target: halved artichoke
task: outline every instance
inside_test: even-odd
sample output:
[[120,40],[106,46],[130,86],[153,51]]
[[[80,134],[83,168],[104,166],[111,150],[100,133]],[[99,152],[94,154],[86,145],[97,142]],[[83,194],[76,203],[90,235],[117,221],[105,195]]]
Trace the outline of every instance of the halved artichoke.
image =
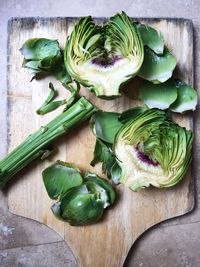
[[144,56],[143,45],[139,32],[134,22],[123,12],[121,14],[117,14],[108,21],[105,25],[101,26],[96,25],[90,16],[80,19],[76,25],[70,36],[67,40],[65,50],[65,65],[68,72],[74,79],[94,92],[97,96],[107,98],[112,98],[120,95],[119,89],[121,85],[136,75],[142,65]]
[[178,183],[185,174],[191,161],[191,152],[193,136],[192,132],[174,123],[168,114],[161,110],[156,109],[152,109],[144,112],[121,127],[115,139],[114,150],[117,161],[122,170],[120,181],[134,191],[138,191],[142,188],[152,185],[159,188],[170,187]]

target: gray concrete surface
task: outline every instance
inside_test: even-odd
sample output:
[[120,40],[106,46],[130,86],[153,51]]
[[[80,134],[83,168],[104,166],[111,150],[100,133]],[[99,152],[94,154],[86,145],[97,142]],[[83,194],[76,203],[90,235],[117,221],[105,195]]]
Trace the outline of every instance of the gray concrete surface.
[[[6,153],[6,63],[7,20],[13,16],[81,16],[89,14],[95,16],[110,16],[121,10],[126,11],[131,17],[180,17],[189,18],[193,20],[195,32],[194,36],[195,44],[195,85],[196,89],[200,90],[200,80],[199,76],[200,70],[200,0],[150,0],[146,1],[138,0],[77,0],[70,1],[66,0],[49,1],[33,0],[0,0],[0,60],[1,64],[0,71],[0,156],[1,159]],[[196,199],[196,206],[193,212],[187,215],[163,223],[151,229],[142,236],[136,243],[131,250],[124,266],[135,267],[200,267],[200,211],[199,207],[200,195],[200,183],[199,179],[200,163],[200,145],[199,141],[200,137],[200,111],[199,107],[195,114],[195,124],[196,138],[194,148],[194,161],[193,166],[195,177]],[[76,263],[71,252],[66,243],[62,241],[60,237],[47,227],[36,222],[13,215],[8,211],[7,206],[6,192],[0,192],[0,267],[15,267],[19,266],[34,267],[49,267],[53,266],[64,267],[75,267]]]

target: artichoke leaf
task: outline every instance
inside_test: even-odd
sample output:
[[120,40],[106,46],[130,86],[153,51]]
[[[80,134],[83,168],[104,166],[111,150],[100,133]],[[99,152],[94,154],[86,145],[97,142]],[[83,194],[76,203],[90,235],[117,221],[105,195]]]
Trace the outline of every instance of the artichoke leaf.
[[32,38],[34,39],[29,39],[25,42],[20,50],[22,54],[26,60],[35,60],[33,61],[41,60],[48,57],[52,57],[51,58],[59,54],[60,54],[60,50],[58,41],[56,40],[52,40],[44,38]]
[[145,107],[135,107],[127,110],[121,113],[119,117],[119,121],[123,124],[124,124],[130,120],[136,117],[142,113],[146,110],[148,109],[148,108],[144,106]]
[[111,169],[110,174],[112,180],[114,184],[119,184],[121,175],[122,174],[122,170],[120,166],[118,165],[117,161],[112,165]]
[[61,203],[62,202],[58,201],[56,203],[51,206],[51,209],[53,213],[56,218],[62,221],[63,221],[65,220],[61,217],[61,213],[60,208]]
[[110,171],[113,165],[115,164],[116,160],[116,159],[112,151],[112,148],[110,144],[107,144],[100,140],[101,139],[96,139],[96,142],[94,151],[93,155],[93,159],[91,163],[91,166],[95,166],[98,162],[101,162],[102,164],[102,172],[107,174],[108,178],[111,178],[111,174]]
[[43,171],[43,180],[48,194],[50,198],[55,199],[59,198],[57,202],[50,208],[57,219],[64,221],[66,221],[72,225],[85,225],[97,222],[101,218],[104,209],[113,204],[115,200],[115,192],[113,188],[109,182],[93,173],[86,173],[82,177],[78,169],[73,165],[62,161],[58,161]]
[[177,88],[173,80],[171,79],[161,84],[151,84],[153,83],[147,81],[143,81],[143,82],[139,89],[139,96],[142,101],[150,108],[157,108],[165,110],[165,109],[169,108],[172,103],[174,103],[177,98]]
[[53,76],[59,81],[63,84],[63,86],[67,85],[68,83],[72,82],[72,78],[71,77],[67,71],[64,64],[64,58],[63,53],[62,51],[61,55],[57,56],[53,58],[50,66],[49,73]]
[[147,46],[157,54],[163,54],[164,48],[164,39],[162,33],[158,33],[157,30],[147,25],[142,24],[138,23],[137,26],[137,28],[141,36],[144,46]]
[[111,206],[114,202],[116,198],[116,194],[113,188],[107,180],[101,178],[97,175],[93,173],[87,172],[86,174],[85,172],[84,179],[84,183],[88,184],[88,182],[91,182],[97,184],[101,187],[104,188],[104,189],[107,193],[109,197],[109,200]]
[[177,91],[178,95],[176,100],[170,107],[170,108],[173,112],[177,112],[182,113],[186,111],[193,110],[193,112],[196,108],[197,102],[197,93],[195,89],[183,81],[179,80],[175,80],[176,88],[177,86]]
[[46,99],[39,109],[35,112],[39,114],[44,114],[43,111],[49,103],[50,103],[54,100],[57,95],[57,92],[54,87],[52,83],[49,83],[49,89],[50,91]]
[[176,65],[176,60],[169,50],[165,47],[164,51],[162,55],[158,55],[153,52],[153,50],[152,50],[147,47],[145,47],[144,52],[144,61],[138,73],[138,76],[155,84],[162,83],[168,80],[172,75],[174,69]]
[[64,85],[66,89],[70,91],[71,92],[71,96],[69,99],[65,99],[61,100],[53,101],[57,95],[57,92],[54,87],[52,83],[49,84],[49,88],[50,90],[49,94],[47,98],[42,105],[36,112],[37,114],[42,115],[53,111],[59,107],[63,105],[65,105],[65,107],[64,111],[71,107],[78,98],[79,94],[80,86],[77,82],[72,81]]
[[45,169],[42,174],[45,187],[50,198],[52,199],[56,199],[60,196],[61,197],[65,194],[68,189],[75,186],[81,185],[83,180],[79,170],[72,164],[66,163],[61,161],[57,161],[57,162]]
[[26,41],[20,50],[24,58],[22,66],[28,69],[30,73],[35,74],[35,76],[31,79],[38,79],[44,75],[49,75],[53,76],[63,84],[66,84],[72,81],[72,80],[65,67],[64,62],[64,58],[62,50],[60,49],[58,41],[44,38],[34,38]]
[[65,104],[66,104],[66,100],[57,100],[59,101],[54,101],[48,104],[41,106],[36,112],[38,113],[36,114],[43,115],[45,114],[53,111],[59,107]]
[[108,143],[114,143],[114,139],[117,132],[119,130],[122,125],[122,123],[118,120],[120,114],[119,113],[111,112],[98,111],[92,118],[91,121],[91,126],[96,137]]
[[72,225],[76,226],[80,225],[84,225],[97,222],[101,217],[103,213],[104,209],[104,202],[100,199],[99,199],[97,195],[89,192],[87,186],[85,185],[79,185],[81,186],[74,187],[68,190],[62,199],[60,207],[60,211],[61,217]]
[[29,73],[32,74],[36,74],[41,72],[42,71],[40,67],[40,61],[36,61],[35,59],[35,61],[31,61],[24,59],[23,62],[22,67],[26,68],[27,70],[28,68]]

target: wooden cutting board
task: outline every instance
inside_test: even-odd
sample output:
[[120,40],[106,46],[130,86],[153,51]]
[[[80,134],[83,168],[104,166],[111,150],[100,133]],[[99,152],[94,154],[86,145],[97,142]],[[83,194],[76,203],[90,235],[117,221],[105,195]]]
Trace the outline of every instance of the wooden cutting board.
[[[121,185],[117,187],[118,198],[115,206],[107,211],[100,223],[85,227],[73,227],[54,218],[50,210],[52,202],[47,195],[42,182],[41,173],[44,168],[57,159],[76,163],[79,168],[84,171],[94,171],[101,175],[100,167],[92,168],[89,164],[92,158],[94,143],[94,137],[87,123],[59,140],[56,144],[58,151],[50,158],[42,162],[38,159],[21,173],[19,179],[9,187],[8,198],[9,209],[13,213],[45,223],[61,235],[67,242],[71,248],[80,266],[87,267],[118,267],[122,266],[130,248],[139,236],[150,227],[164,220],[187,213],[193,208],[194,200],[193,183],[190,169],[182,182],[173,188],[162,190],[150,188],[135,193]],[[31,77],[26,70],[21,68],[22,62],[22,57],[19,50],[24,42],[29,38],[42,37],[57,39],[64,48],[66,37],[71,31],[77,18],[14,18],[9,21],[8,28],[8,118],[9,140],[8,145],[9,151],[15,147],[30,133],[53,118],[61,109],[44,116],[39,116],[34,112],[41,104],[48,94],[48,88],[49,78],[43,80],[30,82]],[[176,75],[187,82],[193,84],[193,31],[191,21],[180,19],[144,19],[143,21],[163,32],[167,45],[177,58],[177,66]],[[134,102],[124,97],[110,101],[96,99],[94,95],[82,89],[81,93],[98,106],[107,111],[121,111],[134,106]],[[192,118],[191,115],[175,117],[180,123],[188,128],[192,128]],[[59,89],[60,97],[66,96],[66,92],[60,84],[51,79]],[[128,85],[130,90],[134,90],[134,82]],[[105,19],[96,19],[101,23]]]

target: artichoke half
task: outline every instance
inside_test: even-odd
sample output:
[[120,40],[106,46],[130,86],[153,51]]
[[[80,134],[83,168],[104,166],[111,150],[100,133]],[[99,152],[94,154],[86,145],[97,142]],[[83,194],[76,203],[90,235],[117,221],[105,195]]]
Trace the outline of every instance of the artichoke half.
[[152,109],[144,112],[121,127],[116,136],[114,147],[114,151],[116,156],[117,161],[122,170],[120,182],[127,185],[132,191],[137,191],[150,185],[160,188],[170,187],[178,183],[185,174],[191,161],[191,154],[193,135],[192,131],[186,129],[173,122],[168,113],[157,109]]
[[110,18],[108,22],[102,26],[96,25],[90,16],[80,19],[71,34],[67,40],[64,54],[65,60],[65,65],[68,73],[77,81],[100,97],[105,98],[112,98],[120,95],[119,89],[121,85],[136,75],[142,65],[144,56],[143,45],[140,35],[135,23],[123,12]]

